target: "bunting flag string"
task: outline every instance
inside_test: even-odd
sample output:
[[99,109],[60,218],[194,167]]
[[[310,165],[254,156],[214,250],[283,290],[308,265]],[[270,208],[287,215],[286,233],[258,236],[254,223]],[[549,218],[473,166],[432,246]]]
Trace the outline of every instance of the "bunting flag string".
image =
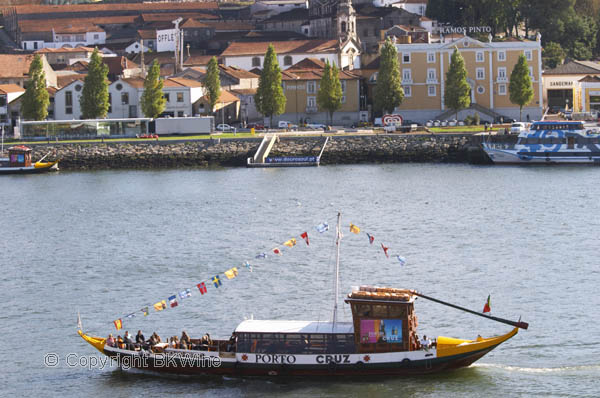
[[[222,287],[223,281],[220,275],[224,275],[227,280],[231,280],[235,278],[239,275],[239,271],[237,267],[232,267],[227,270],[214,276],[213,278],[201,281],[195,285],[201,296],[208,293],[207,283],[212,285],[216,288]],[[185,288],[170,296],[165,300],[161,300],[152,305],[155,311],[158,312],[179,306],[180,301],[182,302],[188,298],[192,297],[192,288]],[[298,239],[293,237],[277,245],[271,252],[280,256],[283,255],[284,250],[290,250],[298,244]],[[112,321],[115,327],[119,331],[123,326],[123,318],[130,320],[134,318],[138,312],[145,316],[149,315],[149,306],[145,306],[139,310]],[[350,222],[350,231],[354,234],[358,235],[362,232],[367,236],[369,244],[373,245],[375,238],[373,234],[361,231],[361,228]],[[330,230],[327,222],[323,222],[314,227],[314,228],[320,235]],[[299,239],[303,240],[307,246],[310,246],[309,234],[307,230],[299,235]],[[253,267],[248,260],[241,264],[241,268],[249,272],[253,272]],[[268,259],[268,252],[262,252],[253,257],[258,260]],[[402,267],[406,264],[406,259],[398,254],[393,255],[399,262]],[[383,251],[386,257],[390,257],[389,248],[380,242]]]

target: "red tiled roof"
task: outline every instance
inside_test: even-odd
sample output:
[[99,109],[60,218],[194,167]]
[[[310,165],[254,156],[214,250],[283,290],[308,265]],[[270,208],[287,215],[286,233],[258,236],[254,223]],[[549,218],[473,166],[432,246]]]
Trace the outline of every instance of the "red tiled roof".
[[[141,19],[145,22],[162,21],[166,21],[171,22],[179,17],[186,18],[191,18],[188,21],[192,18],[199,19],[210,19],[208,20],[219,19],[216,15],[206,13],[192,12],[185,12],[181,13],[145,13],[140,15]],[[186,22],[180,26],[184,27]]]
[[90,47],[86,47],[80,46],[81,47],[70,48],[72,47],[52,48],[46,48],[40,49],[34,52],[35,54],[58,53],[69,53],[86,52],[90,52],[90,53],[94,51],[94,49]]
[[332,40],[298,40],[284,41],[262,42],[233,42],[224,50],[221,56],[265,55],[269,45],[272,44],[277,54],[297,53],[318,53],[337,52],[339,49],[339,41],[334,39]]
[[199,21],[195,19],[189,19],[182,24],[182,28],[212,28],[216,31],[246,31],[255,29],[255,24],[224,21]]
[[75,81],[79,80],[83,82],[86,76],[86,74],[76,73],[72,73],[74,74],[64,75],[57,75],[57,85],[60,89],[70,84]]
[[144,79],[138,78],[122,78],[121,80],[126,83],[135,88],[143,88],[144,86]]
[[19,5],[13,7],[17,15],[28,14],[76,13],[81,12],[100,12],[120,10],[148,12],[163,10],[217,10],[218,6],[217,2],[211,1],[205,2],[183,2],[179,3],[169,2],[128,3],[111,3],[89,4],[42,5]]
[[25,90],[24,88],[15,84],[0,84],[0,93],[5,94],[11,93],[24,92]]
[[251,72],[247,71],[243,69],[232,66],[219,65],[219,68],[224,72],[236,78],[241,79],[248,79],[257,78],[260,77]]
[[[288,80],[292,81],[299,80],[320,80],[323,74],[325,64],[319,60],[311,58],[306,58],[282,72],[282,80]],[[340,70],[338,75],[340,80],[354,80],[360,77],[348,71]]]
[[[227,90],[221,89],[219,98],[217,102],[226,104],[240,101],[240,99],[236,96]],[[204,97],[201,97],[201,100],[206,100],[206,96],[202,96]]]
[[34,56],[33,54],[0,54],[0,78],[24,78],[28,77],[29,68]]
[[192,87],[190,88],[202,87],[201,83],[197,81],[185,78],[171,77],[172,78],[165,79],[164,84],[165,87]]

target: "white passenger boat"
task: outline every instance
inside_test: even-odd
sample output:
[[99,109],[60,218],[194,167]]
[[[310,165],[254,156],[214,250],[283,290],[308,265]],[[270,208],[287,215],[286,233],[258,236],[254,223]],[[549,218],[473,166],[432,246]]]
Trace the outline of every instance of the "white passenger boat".
[[482,144],[484,150],[492,161],[496,164],[554,164],[558,163],[575,164],[600,164],[600,137],[598,125],[585,124],[581,121],[539,121],[532,123],[529,129],[520,133],[516,144],[494,142],[493,138],[489,141]]

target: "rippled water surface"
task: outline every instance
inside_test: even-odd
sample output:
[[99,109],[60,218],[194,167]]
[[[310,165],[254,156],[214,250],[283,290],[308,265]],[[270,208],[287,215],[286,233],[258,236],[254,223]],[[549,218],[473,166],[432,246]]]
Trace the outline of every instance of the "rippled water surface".
[[[599,284],[600,189],[598,168],[477,167],[465,165],[363,165],[351,166],[267,170],[229,169],[205,170],[69,172],[35,176],[3,176],[0,180],[2,221],[0,295],[4,310],[0,313],[2,396],[104,397],[109,396],[287,396],[522,397],[527,396],[598,397],[600,369]],[[108,367],[68,366],[68,354],[103,358],[76,334],[76,313],[80,310],[85,330],[101,336],[114,331],[112,321],[249,260],[254,266],[254,273],[245,272],[202,297],[195,292],[178,307],[126,322],[125,329],[171,336],[185,329],[192,335],[227,336],[244,317],[259,319],[329,319],[332,307],[333,230],[320,235],[313,228],[324,220],[333,226],[338,209],[343,213],[344,235],[341,266],[341,292],[345,295],[353,284],[376,284],[417,289],[427,294],[478,310],[491,293],[493,315],[531,323],[529,327],[469,368],[434,376],[384,379],[284,382],[250,379],[164,377]],[[418,299],[417,306],[421,334],[471,338],[508,332],[510,327]],[[254,256],[308,230],[311,246],[302,243],[280,255],[257,261]],[[378,241],[409,260],[403,268],[393,257],[386,260]],[[350,221],[377,238],[371,247],[365,234],[353,235],[347,230]],[[60,361],[54,368],[43,365],[47,353],[55,353]],[[344,303],[339,317],[350,320],[350,312]]]

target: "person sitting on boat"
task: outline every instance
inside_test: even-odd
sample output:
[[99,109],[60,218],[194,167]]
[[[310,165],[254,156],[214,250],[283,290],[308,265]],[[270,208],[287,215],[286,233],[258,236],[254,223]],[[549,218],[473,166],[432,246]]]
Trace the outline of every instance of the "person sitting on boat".
[[227,344],[227,349],[226,347],[227,352],[235,351],[235,349],[237,341],[237,336],[234,334],[232,334]]
[[179,340],[179,341],[181,345],[185,344],[188,348],[191,348],[191,340],[189,336],[186,331],[183,331],[180,339]]
[[123,339],[125,343],[126,347],[126,349],[130,350],[134,350],[135,348],[133,340],[131,334],[130,335],[128,331],[126,331]]
[[179,348],[179,344],[178,337],[176,336],[172,336],[169,343],[169,348],[175,348],[175,349]]
[[212,341],[209,334],[207,333],[202,337],[201,342],[202,345],[208,345],[206,346],[212,345]]
[[109,335],[106,341],[106,344],[111,347],[115,347],[115,340],[112,334],[109,334]]
[[138,330],[135,340],[136,344],[136,346],[140,348],[144,348],[147,344],[146,343],[145,338],[141,331],[142,330]]
[[120,349],[125,349],[125,343],[122,337],[119,335],[117,338],[117,347]]
[[428,336],[424,335],[420,342],[421,345],[424,350],[428,351],[431,346],[431,340],[426,337]]

